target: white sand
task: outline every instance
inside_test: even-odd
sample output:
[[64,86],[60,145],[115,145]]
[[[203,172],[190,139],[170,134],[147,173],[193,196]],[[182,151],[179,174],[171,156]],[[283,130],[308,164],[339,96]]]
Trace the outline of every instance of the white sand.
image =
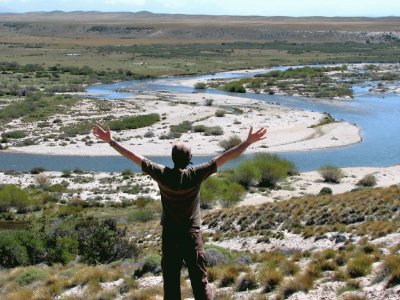
[[400,184],[400,165],[396,165],[389,167],[382,168],[374,167],[362,167],[344,168],[342,169],[346,176],[341,181],[339,184],[329,183],[325,183],[317,171],[307,172],[301,173],[296,176],[289,177],[286,183],[280,183],[282,189],[269,191],[267,195],[261,195],[257,193],[247,195],[244,201],[240,202],[239,205],[256,205],[277,200],[284,200],[305,195],[316,195],[324,187],[328,187],[332,189],[333,194],[338,194],[350,191],[358,187],[357,185],[358,181],[366,175],[373,174],[377,180],[377,187],[385,187],[393,185]]
[[[64,125],[75,123],[90,117],[103,117],[111,114],[116,118],[126,116],[150,113],[159,113],[164,119],[149,127],[132,130],[126,130],[112,135],[121,139],[123,144],[134,151],[145,156],[154,155],[169,156],[171,147],[174,140],[160,140],[160,136],[169,132],[170,125],[175,125],[185,121],[191,121],[194,125],[203,124],[207,126],[221,126],[225,133],[220,136],[205,136],[201,133],[189,132],[182,135],[181,139],[192,144],[193,155],[211,155],[219,153],[223,150],[218,144],[221,140],[236,134],[245,139],[250,126],[257,128],[268,127],[268,139],[254,145],[247,152],[274,151],[294,151],[337,147],[356,143],[361,140],[360,130],[357,126],[344,122],[332,123],[327,125],[309,128],[317,123],[324,117],[320,113],[286,108],[250,99],[219,95],[197,94],[158,94],[140,95],[128,100],[113,101],[111,111],[102,112],[96,111],[93,100],[85,100],[68,115],[59,115],[52,118],[62,119]],[[90,156],[115,155],[120,155],[110,147],[90,135],[87,139],[84,135],[71,139],[73,143],[60,140],[40,141],[38,145],[15,147],[11,145],[7,151],[29,153],[55,155],[86,155]],[[60,127],[53,123],[51,128],[41,129],[34,123],[25,125],[17,120],[7,126],[12,126],[13,130],[22,129],[32,132],[36,130],[36,136],[41,136],[47,134],[60,134]],[[214,112],[222,107],[229,111],[224,117],[216,117]],[[155,136],[149,139],[142,136],[148,131],[152,131]],[[213,106],[205,106],[206,99],[213,99]],[[238,114],[233,112],[234,108],[242,109],[242,113]],[[89,140],[93,141],[94,145],[84,145]]]

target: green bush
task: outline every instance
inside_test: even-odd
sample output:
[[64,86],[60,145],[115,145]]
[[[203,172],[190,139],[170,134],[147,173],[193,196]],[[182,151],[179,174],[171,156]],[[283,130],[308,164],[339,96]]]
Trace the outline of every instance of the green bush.
[[216,176],[211,176],[205,180],[201,186],[200,193],[201,204],[202,208],[212,208],[216,203],[217,202],[219,193],[221,188],[224,184],[223,180],[222,180]]
[[156,217],[155,213],[151,210],[147,209],[143,209],[141,210],[135,211],[128,216],[128,221],[132,222],[137,222],[144,223],[155,219]]
[[154,124],[159,121],[160,121],[160,115],[155,113],[144,115],[143,115],[128,117],[123,118],[123,119],[111,122],[107,124],[110,129],[116,131],[124,130],[129,129],[135,129],[150,126]]
[[78,225],[79,252],[83,261],[89,264],[109,263],[116,260],[127,258],[131,258],[137,251],[136,247],[126,239],[124,237],[126,233],[125,230],[118,229],[115,220],[108,219],[103,221],[96,221],[98,220],[84,222]]
[[359,180],[357,184],[358,186],[371,187],[375,186],[377,183],[376,177],[372,174],[368,174],[370,175],[366,175],[361,179]]
[[214,126],[212,127],[207,127],[205,131],[204,130],[204,135],[207,136],[217,136],[222,135],[224,131],[223,130],[221,126]]
[[287,160],[279,158],[276,154],[262,153],[257,153],[254,159],[254,164],[259,168],[260,174],[260,179],[259,186],[268,187],[274,187],[279,180],[286,178],[288,174],[293,171],[295,167],[293,163]]
[[227,83],[222,87],[223,89],[224,90],[228,92],[245,93],[246,91],[245,87],[239,82],[237,81],[233,81],[228,83]]
[[208,126],[202,125],[204,124],[200,124],[198,125],[194,125],[192,128],[193,131],[196,132],[205,132],[207,127]]
[[35,268],[31,268],[25,271],[16,278],[16,282],[21,286],[28,285],[36,281],[43,281],[50,276],[48,272],[44,270]]
[[215,113],[215,116],[218,117],[224,117],[226,113],[226,110],[224,109],[217,109]]
[[319,195],[332,195],[332,189],[328,187],[324,187],[320,190]]
[[27,133],[23,130],[13,130],[15,131],[11,131],[2,133],[2,139],[21,139],[26,137],[27,135]]
[[372,256],[364,255],[359,255],[349,260],[349,261],[346,266],[346,270],[348,274],[351,278],[355,278],[365,276],[371,272],[371,265],[373,261],[371,257]]
[[331,165],[323,165],[325,166],[321,166],[318,171],[320,175],[321,175],[325,182],[337,183],[341,182],[340,181],[344,176],[344,175],[343,171],[339,168],[335,166]]
[[194,86],[195,89],[206,89],[207,86],[206,83],[202,82],[197,82]]
[[221,206],[225,208],[234,206],[239,202],[242,200],[246,193],[244,187],[239,184],[232,182],[228,182],[222,189],[220,196],[220,202]]
[[0,266],[7,268],[11,268],[19,266],[24,266],[32,264],[37,264],[45,261],[46,253],[42,237],[37,233],[33,231],[32,232],[24,230],[8,230],[4,231],[0,231]]
[[56,235],[52,237],[52,241],[48,240],[48,259],[50,263],[59,263],[66,264],[75,259],[79,252],[79,242],[72,232],[70,235],[60,235],[56,234]]
[[46,171],[46,169],[42,167],[35,167],[30,170],[30,174],[39,174]]
[[236,291],[239,292],[251,290],[256,289],[258,286],[255,276],[252,272],[245,274],[239,278],[237,283],[236,286]]
[[251,185],[256,185],[259,183],[261,176],[260,169],[255,165],[253,161],[249,160],[242,162],[240,165],[235,168],[234,172],[236,181],[240,184],[247,188]]
[[133,276],[137,278],[141,277],[147,273],[151,273],[155,275],[159,275],[161,272],[161,256],[157,254],[153,254],[155,255],[149,255],[145,257],[141,263],[141,266],[137,269],[134,272]]
[[224,149],[224,151],[226,151],[242,143],[242,142],[241,138],[237,135],[233,135],[227,139],[223,140],[220,141],[218,145]]
[[170,131],[176,134],[182,134],[187,132],[191,130],[192,130],[192,123],[189,121],[184,121],[176,125],[171,125],[170,127]]
[[215,176],[211,176],[203,183],[201,187],[200,194],[201,204],[202,208],[212,208],[218,200],[222,207],[230,207],[235,205],[242,200],[245,195],[245,189],[240,185],[234,182],[229,181]]
[[33,204],[33,201],[30,200],[28,193],[17,186],[12,184],[8,184],[0,186],[0,211],[6,211],[10,208],[13,207],[19,210],[25,209]]

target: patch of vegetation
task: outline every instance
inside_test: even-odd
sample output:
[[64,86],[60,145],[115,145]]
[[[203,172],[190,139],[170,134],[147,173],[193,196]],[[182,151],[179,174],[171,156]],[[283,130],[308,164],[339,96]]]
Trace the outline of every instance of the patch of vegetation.
[[226,151],[242,143],[242,142],[241,138],[237,135],[234,135],[228,138],[229,139],[221,140],[218,144],[219,146],[223,148],[224,151]]
[[335,166],[331,165],[323,165],[325,166],[321,166],[318,171],[320,175],[321,175],[325,182],[332,183],[340,183],[340,181],[344,176],[344,175],[343,171],[339,168]]

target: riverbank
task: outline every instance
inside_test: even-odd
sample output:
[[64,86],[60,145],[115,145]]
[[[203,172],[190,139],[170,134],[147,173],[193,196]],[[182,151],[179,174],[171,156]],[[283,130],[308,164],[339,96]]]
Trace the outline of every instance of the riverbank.
[[178,125],[185,121],[191,122],[192,126],[201,125],[208,127],[220,127],[222,132],[207,134],[193,130],[186,130],[179,139],[192,143],[193,155],[211,155],[221,153],[222,148],[218,145],[220,141],[236,135],[245,140],[250,125],[256,128],[263,127],[268,127],[268,139],[251,147],[248,152],[263,152],[308,150],[342,146],[357,143],[361,141],[360,129],[355,125],[345,122],[336,122],[318,126],[326,116],[320,113],[282,107],[261,101],[224,95],[214,95],[197,93],[191,94],[186,94],[167,92],[155,92],[145,95],[139,95],[123,100],[104,101],[89,99],[83,99],[75,106],[64,114],[58,114],[49,118],[46,127],[41,126],[41,122],[35,122],[25,123],[18,119],[4,126],[7,131],[18,130],[30,133],[26,138],[36,141],[30,145],[19,143],[18,147],[10,143],[8,149],[2,151],[11,152],[56,155],[79,155],[91,156],[120,155],[107,145],[98,141],[93,135],[88,132],[69,137],[63,136],[63,130],[72,126],[79,126],[80,122],[93,122],[146,114],[155,113],[161,115],[161,120],[151,126],[130,130],[125,130],[114,133],[114,137],[129,148],[144,155],[153,156],[170,156],[171,145],[176,139],[163,138],[168,135],[172,126]]
[[[65,201],[78,198],[86,201],[119,202],[126,200],[135,200],[140,197],[149,197],[160,201],[160,196],[157,185],[149,176],[139,173],[135,174],[127,172],[120,173],[100,172],[85,172],[69,170],[61,172],[51,172],[47,171],[40,174],[35,174],[12,172],[0,172],[0,181],[4,184],[16,184],[24,188],[30,186],[50,186],[59,185],[64,186],[60,197]],[[323,187],[329,187],[333,194],[341,194],[361,187],[356,184],[367,175],[373,175],[376,179],[376,187],[386,187],[400,184],[400,165],[377,168],[366,167],[343,168],[344,178],[337,184],[324,182],[317,171],[307,172],[302,172],[297,175],[291,176],[284,181],[278,183],[278,189],[250,189],[238,206],[253,205],[258,205],[263,203],[287,200],[292,198],[308,195],[317,195]]]

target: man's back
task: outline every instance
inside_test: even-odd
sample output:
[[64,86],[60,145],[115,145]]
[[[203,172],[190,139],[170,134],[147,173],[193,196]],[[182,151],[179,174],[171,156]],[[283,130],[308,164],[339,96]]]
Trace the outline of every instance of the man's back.
[[160,190],[163,209],[161,223],[164,226],[172,227],[190,231],[200,228],[201,221],[200,218],[200,199],[199,195],[201,183],[209,176],[217,171],[217,166],[215,160],[188,168],[184,169],[174,168],[173,169],[154,163],[146,159],[142,163],[142,170],[149,175],[158,183]]

